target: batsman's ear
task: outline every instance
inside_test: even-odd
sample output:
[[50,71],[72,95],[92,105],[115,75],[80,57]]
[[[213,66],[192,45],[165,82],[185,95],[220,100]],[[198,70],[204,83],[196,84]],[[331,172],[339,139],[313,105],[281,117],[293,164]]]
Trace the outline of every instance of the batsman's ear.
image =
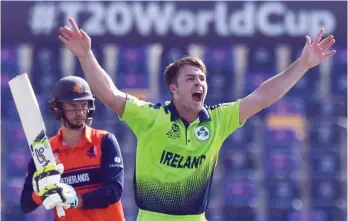
[[58,104],[58,103],[55,98],[54,98],[49,101],[49,106],[51,114],[53,115],[56,120],[60,121],[62,117],[62,113],[63,114],[61,109]]

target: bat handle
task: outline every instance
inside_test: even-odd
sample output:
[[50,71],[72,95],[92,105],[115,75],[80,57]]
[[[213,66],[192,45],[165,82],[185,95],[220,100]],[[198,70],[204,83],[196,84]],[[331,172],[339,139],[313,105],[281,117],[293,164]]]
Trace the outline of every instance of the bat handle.
[[63,207],[61,206],[56,206],[57,212],[58,217],[61,218],[65,216],[65,212]]

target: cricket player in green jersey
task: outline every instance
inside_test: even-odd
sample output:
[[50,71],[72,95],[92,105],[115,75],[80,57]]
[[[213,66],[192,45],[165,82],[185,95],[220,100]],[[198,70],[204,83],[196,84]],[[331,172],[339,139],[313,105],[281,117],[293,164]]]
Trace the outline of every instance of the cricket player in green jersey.
[[335,42],[334,37],[331,35],[322,40],[323,28],[312,42],[310,37],[306,36],[306,43],[301,56],[284,71],[264,82],[250,95],[234,102],[216,105],[210,107],[203,105],[208,90],[206,78],[207,72],[205,65],[199,58],[185,57],[168,65],[165,71],[165,76],[169,89],[172,94],[172,100],[163,104],[153,104],[133,97],[118,90],[108,75],[98,63],[91,49],[91,39],[83,30],[79,29],[73,19],[69,18],[73,30],[61,26],[59,39],[78,57],[88,82],[98,98],[106,105],[117,113],[123,121],[127,123],[135,134],[138,140],[136,156],[136,163],[134,187],[136,205],[140,208],[137,221],[201,221],[206,220],[205,213],[208,203],[214,169],[217,163],[219,151],[225,139],[245,122],[250,117],[278,100],[310,69],[334,54],[334,50],[328,51]]

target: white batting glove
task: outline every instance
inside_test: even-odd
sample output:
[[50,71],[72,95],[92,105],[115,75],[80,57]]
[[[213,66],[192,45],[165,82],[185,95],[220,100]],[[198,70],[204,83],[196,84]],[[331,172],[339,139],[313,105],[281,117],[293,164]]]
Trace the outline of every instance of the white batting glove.
[[60,182],[61,178],[61,174],[63,173],[64,169],[64,168],[63,164],[58,164],[57,166],[51,165],[42,168],[36,171],[33,175],[32,183],[34,192],[39,196],[42,196],[44,193],[46,191],[52,187]]
[[64,209],[75,208],[78,206],[78,198],[76,192],[72,186],[62,183],[60,183],[52,187],[45,192],[42,197],[44,206],[47,210],[52,209],[58,205],[64,207]]

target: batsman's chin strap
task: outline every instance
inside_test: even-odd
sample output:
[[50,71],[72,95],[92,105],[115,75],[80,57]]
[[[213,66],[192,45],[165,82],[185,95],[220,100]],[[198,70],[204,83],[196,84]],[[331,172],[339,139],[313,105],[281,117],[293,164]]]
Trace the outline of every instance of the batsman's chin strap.
[[90,127],[92,123],[93,119],[94,118],[87,118],[86,123],[86,125]]

